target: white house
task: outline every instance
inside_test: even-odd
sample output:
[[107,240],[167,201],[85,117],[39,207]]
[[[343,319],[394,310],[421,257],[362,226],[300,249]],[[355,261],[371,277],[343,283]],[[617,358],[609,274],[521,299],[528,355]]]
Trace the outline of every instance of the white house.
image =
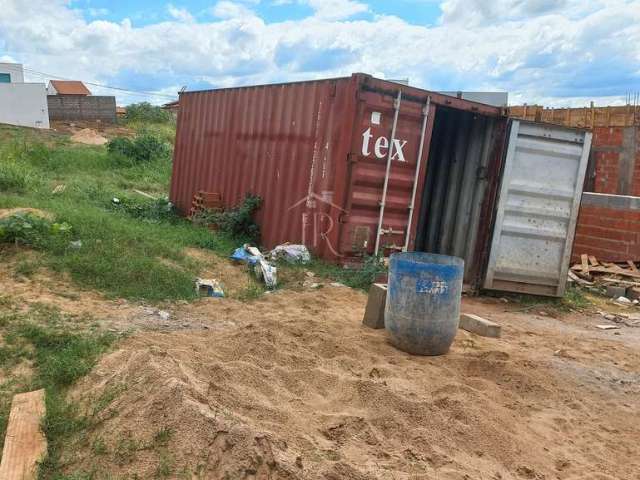
[[25,83],[22,64],[0,63],[0,123],[38,128],[49,128],[49,118],[47,100],[46,87],[44,83]]

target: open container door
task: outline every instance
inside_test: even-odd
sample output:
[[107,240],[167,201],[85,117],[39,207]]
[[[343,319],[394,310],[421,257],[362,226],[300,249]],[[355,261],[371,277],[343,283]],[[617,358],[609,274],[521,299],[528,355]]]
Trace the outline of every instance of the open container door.
[[493,236],[484,287],[488,289],[554,296],[563,296],[565,288],[577,218],[591,143],[591,133],[557,126],[539,124],[512,120],[495,220]]

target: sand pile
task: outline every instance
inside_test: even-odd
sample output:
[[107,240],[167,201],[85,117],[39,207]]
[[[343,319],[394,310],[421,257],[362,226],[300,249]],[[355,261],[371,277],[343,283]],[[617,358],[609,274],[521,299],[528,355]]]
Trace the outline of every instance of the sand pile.
[[71,137],[71,141],[78,143],[90,145],[103,145],[107,143],[108,139],[101,135],[96,131],[90,128],[84,128],[74,133]]
[[[141,478],[152,478],[163,465],[171,478],[254,479],[594,479],[632,478],[639,471],[638,412],[637,385],[616,383],[602,370],[593,385],[566,367],[568,360],[553,355],[554,339],[535,335],[528,329],[512,328],[503,340],[483,339],[461,331],[449,356],[427,358],[406,356],[389,345],[383,333],[359,326],[366,296],[346,288],[327,287],[311,292],[279,292],[247,305],[229,300],[205,302],[189,308],[188,316],[215,319],[207,330],[195,332],[137,333],[104,359],[73,393],[88,410],[102,403],[101,421],[88,439],[68,448],[68,471],[91,470],[114,476],[137,474]],[[618,351],[616,364],[637,372],[637,358]],[[171,432],[164,445],[157,442],[159,432]],[[104,452],[97,456],[90,446],[103,443]],[[599,346],[612,348],[605,340]]]

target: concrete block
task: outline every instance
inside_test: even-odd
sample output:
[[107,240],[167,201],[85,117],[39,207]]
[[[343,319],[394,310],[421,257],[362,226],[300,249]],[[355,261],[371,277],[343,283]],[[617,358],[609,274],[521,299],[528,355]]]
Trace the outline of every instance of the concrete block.
[[363,325],[375,329],[380,329],[384,328],[384,316],[387,292],[387,284],[374,283],[371,287],[369,291],[367,303],[363,320]]
[[611,285],[606,287],[606,293],[607,297],[612,298],[626,297],[626,287],[622,286],[615,285]]
[[463,313],[460,316],[459,328],[463,329],[478,335],[487,337],[498,338],[501,336],[501,326],[495,323],[476,315]]

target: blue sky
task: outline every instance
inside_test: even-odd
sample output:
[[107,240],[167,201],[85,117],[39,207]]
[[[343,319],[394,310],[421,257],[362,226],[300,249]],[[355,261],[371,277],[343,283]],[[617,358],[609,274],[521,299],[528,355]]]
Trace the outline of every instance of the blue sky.
[[[87,20],[98,18],[119,22],[127,18],[132,20],[133,25],[142,26],[164,21],[170,21],[172,17],[166,8],[158,8],[158,2],[150,0],[134,1],[82,0],[73,2],[74,7],[80,9]],[[435,24],[442,13],[438,1],[422,0],[375,0],[363,2],[369,6],[370,11],[356,15],[352,18],[359,19],[371,19],[375,14],[382,15],[395,15],[413,24],[422,25]],[[295,1],[285,2],[266,2],[248,2],[256,13],[266,22],[270,23],[291,20],[299,20],[312,15],[314,10],[307,4]],[[172,6],[186,9],[199,20],[206,21],[214,18],[209,11],[215,2],[205,0],[173,1]]]
[[509,91],[512,105],[525,102],[556,106],[585,106],[592,100],[599,104],[620,104],[628,92],[640,91],[640,0],[373,0],[181,0],[163,1],[49,0],[0,0],[0,60],[24,63],[29,81],[47,81],[52,75],[155,94],[129,93],[91,86],[95,94],[116,94],[119,104],[145,100],[162,103],[175,96],[179,88],[198,89],[332,77],[364,72],[384,78],[409,78],[412,85],[435,90]]

